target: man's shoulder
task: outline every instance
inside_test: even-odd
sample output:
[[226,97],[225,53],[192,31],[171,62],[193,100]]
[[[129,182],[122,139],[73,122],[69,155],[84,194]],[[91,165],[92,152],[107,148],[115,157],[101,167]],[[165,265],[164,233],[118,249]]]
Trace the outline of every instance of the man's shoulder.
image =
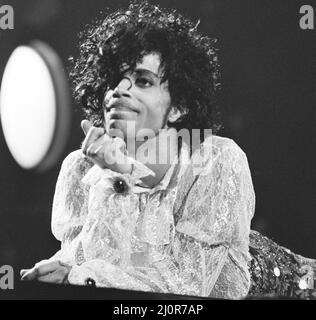
[[236,142],[232,139],[220,136],[211,135],[205,138],[205,140],[201,143],[200,147],[193,152],[190,161],[190,166],[193,172],[193,176],[200,175],[206,175],[213,172],[213,169],[217,166],[228,166],[241,167],[247,164],[247,158],[244,152]]
[[207,154],[209,152],[210,160],[214,160],[216,158],[221,155],[229,154],[239,156],[245,156],[245,152],[242,149],[233,139],[221,136],[215,135],[209,135],[204,141],[201,145],[202,150],[206,150]]
[[69,153],[65,158],[63,162],[85,161],[85,157],[86,158],[82,152],[82,150],[80,149],[76,149],[78,150],[75,150]]

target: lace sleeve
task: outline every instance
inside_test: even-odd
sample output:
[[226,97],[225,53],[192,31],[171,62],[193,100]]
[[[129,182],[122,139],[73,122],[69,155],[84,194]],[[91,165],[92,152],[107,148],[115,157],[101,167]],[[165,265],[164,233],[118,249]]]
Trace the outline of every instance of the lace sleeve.
[[[179,252],[178,264],[182,264],[188,279],[191,265],[191,270],[196,270],[194,279],[196,290],[200,295],[227,298],[238,298],[247,294],[250,284],[250,278],[247,264],[250,259],[249,252],[249,241],[250,223],[254,213],[255,205],[255,196],[250,172],[246,155],[234,142],[232,141],[212,154],[211,167],[206,167],[207,173],[202,172],[190,190],[182,216],[179,221],[176,229],[182,236],[178,238],[177,252]],[[187,284],[190,288],[190,280]]]
[[[183,200],[182,214],[177,224],[173,240],[161,250],[157,248],[152,248],[153,261],[149,267],[129,267],[124,269],[121,267],[112,265],[101,259],[97,259],[86,262],[80,266],[74,266],[69,275],[69,283],[85,285],[87,278],[92,278],[97,286],[114,287],[118,288],[203,296],[220,296],[232,298],[237,298],[247,294],[249,287],[249,275],[247,270],[250,221],[254,211],[254,195],[249,168],[246,157],[237,145],[233,144],[219,152],[205,172],[196,176],[188,194]],[[182,178],[184,183],[194,176],[191,169]],[[180,182],[179,188],[183,187]]]
[[57,240],[61,241],[62,250],[51,258],[62,259],[62,252],[77,236],[81,231],[87,215],[88,186],[82,183],[81,179],[92,165],[84,156],[80,149],[69,154],[62,163],[61,169],[57,180],[53,202],[52,211],[52,216],[51,225],[52,231]]

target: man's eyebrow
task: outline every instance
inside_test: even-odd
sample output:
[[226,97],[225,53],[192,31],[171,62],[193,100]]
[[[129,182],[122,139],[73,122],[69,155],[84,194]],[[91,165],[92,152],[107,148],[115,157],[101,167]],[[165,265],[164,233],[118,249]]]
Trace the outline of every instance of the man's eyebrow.
[[161,78],[158,74],[147,69],[140,68],[136,68],[134,71],[134,73],[143,75],[152,75],[159,79]]

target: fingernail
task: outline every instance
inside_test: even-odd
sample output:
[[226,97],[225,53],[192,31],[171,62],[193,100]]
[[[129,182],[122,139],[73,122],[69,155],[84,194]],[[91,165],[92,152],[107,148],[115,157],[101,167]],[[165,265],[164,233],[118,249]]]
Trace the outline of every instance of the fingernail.
[[102,150],[103,146],[102,145],[98,147],[93,153],[93,154],[97,154],[98,152]]

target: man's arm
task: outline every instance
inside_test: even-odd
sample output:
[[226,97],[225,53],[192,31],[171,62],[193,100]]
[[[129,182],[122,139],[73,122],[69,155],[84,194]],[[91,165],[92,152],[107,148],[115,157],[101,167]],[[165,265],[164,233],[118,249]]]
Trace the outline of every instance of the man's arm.
[[76,244],[75,240],[81,231],[87,215],[88,186],[84,184],[80,181],[93,164],[86,159],[80,149],[69,154],[62,163],[61,169],[57,180],[54,197],[52,211],[52,218],[51,223],[52,231],[57,240],[61,241],[61,249],[49,259],[40,261],[33,268],[21,270],[21,275],[23,280],[29,280],[38,279],[56,271],[55,275],[58,282],[63,281],[63,277],[69,272],[69,268],[65,264],[75,264],[73,250]]
[[[182,215],[176,227],[175,240],[166,247],[165,253],[157,252],[158,258],[147,268],[124,268],[112,265],[103,260],[98,259],[86,262],[79,266],[74,266],[69,275],[69,282],[73,284],[86,285],[87,281],[92,279],[96,286],[158,292],[207,296],[220,296],[236,298],[246,294],[249,287],[249,279],[247,275],[247,260],[250,223],[254,208],[254,195],[250,173],[246,157],[237,146],[228,146],[214,161],[212,169],[208,174],[201,174],[192,187],[185,204]],[[240,283],[234,285],[236,281]]]

